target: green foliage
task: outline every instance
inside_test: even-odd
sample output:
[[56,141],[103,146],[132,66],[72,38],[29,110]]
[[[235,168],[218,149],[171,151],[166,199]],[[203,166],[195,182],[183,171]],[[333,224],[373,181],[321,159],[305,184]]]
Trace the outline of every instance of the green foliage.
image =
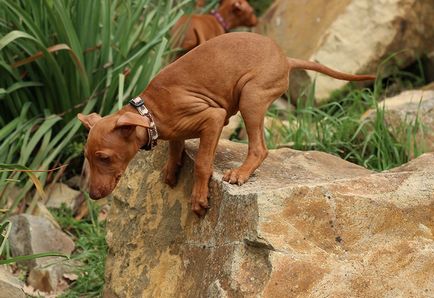
[[71,210],[65,207],[55,210],[53,208],[52,212],[64,231],[75,238],[76,249],[71,256],[72,261],[79,265],[73,269],[78,276],[77,280],[73,281],[69,289],[60,297],[101,297],[104,283],[104,278],[105,260],[107,253],[107,245],[105,239],[105,222],[99,222],[97,216],[99,209],[96,203],[87,198],[87,202],[89,210],[89,214],[88,218],[79,221],[74,219]]
[[[6,85],[0,108],[10,112],[2,116],[7,121],[19,116],[22,105],[30,99],[32,103],[31,112],[33,116],[40,116],[46,108],[51,113],[64,113],[78,105],[82,108],[92,101],[100,113],[105,114],[110,112],[113,105],[141,92],[155,73],[161,66],[161,57],[164,52],[167,41],[164,36],[182,12],[172,7],[172,1],[153,1],[149,0],[131,1],[10,1],[1,1],[0,8],[4,26],[0,27],[3,36],[0,42],[1,56],[0,61],[2,80]],[[68,120],[74,118],[74,113],[67,113],[64,117]],[[126,90],[118,90],[122,84],[129,86]]]
[[[378,100],[381,93],[381,87],[378,83],[374,91],[367,89],[359,90],[348,87],[338,95],[337,92],[334,96],[335,101],[324,104],[318,107],[314,106],[314,86],[306,96],[306,101],[299,101],[296,109],[287,115],[287,121],[278,123],[266,131],[266,139],[268,147],[273,148],[285,146],[300,150],[317,150],[327,152],[341,157],[346,160],[374,170],[385,170],[398,166],[423,153],[421,145],[415,142],[416,133],[422,130],[418,117],[413,121],[396,128],[388,126],[385,120],[384,107],[378,104]],[[279,111],[271,109],[267,115],[276,118]],[[370,117],[364,117],[364,113],[369,109],[373,109]]]
[[[59,160],[66,147],[76,141],[81,124],[74,118],[77,112],[88,113],[96,111],[104,115],[120,108],[126,100],[139,94],[162,66],[167,50],[168,42],[165,36],[173,24],[182,13],[181,9],[192,1],[161,1],[154,0],[96,1],[72,0],[54,1],[38,0],[30,1],[2,0],[0,4],[0,128],[0,163],[19,164],[34,169],[47,169]],[[18,172],[12,177],[24,187],[19,196],[22,200],[32,187],[32,183]],[[4,208],[7,186],[8,174],[0,173],[0,208]],[[36,174],[44,185],[48,173]],[[80,152],[74,150],[72,155],[60,161],[65,163]]]
[[272,4],[275,1],[271,0],[249,0],[249,2],[253,8],[254,8],[257,15],[259,16],[263,14]]
[[[36,117],[28,118],[30,103],[26,103],[22,108],[21,115],[10,122],[0,129],[0,162],[3,166],[0,166],[0,208],[6,208],[8,194],[12,183],[20,183],[21,187],[21,191],[16,197],[9,211],[14,209],[24,197],[27,192],[34,187],[44,183],[47,176],[47,172],[36,172],[26,177],[21,170],[38,169],[48,169],[54,160],[61,154],[63,149],[73,137],[75,132],[72,128],[77,124],[70,122],[53,137],[53,127],[62,119],[58,116],[54,115],[43,118]],[[21,171],[11,171],[8,165],[12,165],[12,169],[16,169]],[[35,183],[35,178],[38,178],[39,183]],[[33,201],[35,203],[37,198],[36,196]],[[32,180],[27,180],[29,176]],[[24,168],[22,165],[28,165]]]

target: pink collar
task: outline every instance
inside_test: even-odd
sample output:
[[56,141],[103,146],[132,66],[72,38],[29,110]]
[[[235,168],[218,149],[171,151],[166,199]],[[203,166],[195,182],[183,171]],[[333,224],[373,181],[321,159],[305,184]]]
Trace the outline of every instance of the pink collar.
[[213,15],[221,26],[224,28],[225,32],[228,32],[229,30],[230,29],[228,24],[217,10],[212,10],[211,13],[211,15]]

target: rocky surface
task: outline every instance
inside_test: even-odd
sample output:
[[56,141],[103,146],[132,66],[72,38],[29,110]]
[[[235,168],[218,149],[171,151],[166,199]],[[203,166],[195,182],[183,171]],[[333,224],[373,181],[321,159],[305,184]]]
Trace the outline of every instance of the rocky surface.
[[[385,99],[378,105],[385,110],[384,118],[388,125],[402,143],[406,143],[407,131],[403,128],[411,126],[419,128],[414,141],[418,145],[420,150],[427,151],[434,151],[434,85],[432,84],[418,90],[411,90],[405,91],[396,96]],[[371,118],[377,116],[373,110],[368,110],[363,116],[363,118]]]
[[[74,243],[66,234],[59,230],[48,220],[44,218],[26,214],[11,216],[12,229],[9,238],[10,247],[12,256],[18,256],[49,252],[59,252],[70,256],[75,247]],[[59,257],[45,257],[32,260],[21,262],[31,270],[27,281],[29,285],[36,289],[46,292],[50,292],[55,291],[62,278],[62,274],[65,272],[64,259]]]
[[[414,61],[418,54],[428,54],[434,50],[434,30],[432,30],[432,17],[434,13],[433,0],[422,1],[414,0],[386,0],[382,1],[364,0],[326,0],[310,1],[288,0],[277,0],[264,16],[261,21],[262,25],[258,27],[258,31],[271,37],[277,41],[289,56],[316,61],[339,70],[352,73],[376,73],[379,65],[392,54],[397,54],[395,60],[402,68]],[[328,97],[332,91],[342,87],[346,82],[337,80],[311,72],[294,74],[291,89],[292,97],[300,93],[301,88],[311,81],[316,80],[316,97],[321,100]],[[387,69],[382,69],[382,75],[387,74]]]
[[62,204],[71,209],[74,209],[77,197],[81,194],[80,191],[75,190],[65,184],[61,183],[55,183],[49,185],[46,191],[48,198],[46,205],[47,207],[56,208],[60,208]]
[[6,266],[2,265],[1,267],[0,265],[0,298],[25,298],[26,296],[23,291],[24,283],[10,273]]
[[144,152],[137,155],[116,190],[108,221],[108,235],[109,255],[107,259],[105,297],[341,297],[434,297],[434,222],[434,154],[426,154],[401,167],[382,173],[376,173],[324,153],[316,152],[303,152],[287,149],[273,151],[249,182],[240,187],[221,182],[223,169],[240,165],[247,146],[220,140],[215,165],[215,173],[210,182],[210,198],[211,208],[204,219],[199,219],[190,211],[189,198],[192,186],[192,160],[197,148],[194,142],[188,144],[188,152],[178,185],[173,190],[161,182],[161,169],[166,158],[167,146],[163,143],[152,153]]

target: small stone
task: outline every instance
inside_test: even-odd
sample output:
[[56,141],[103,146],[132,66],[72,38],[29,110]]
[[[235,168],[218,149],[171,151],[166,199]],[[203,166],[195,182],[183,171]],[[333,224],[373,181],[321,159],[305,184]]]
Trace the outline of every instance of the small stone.
[[23,291],[24,283],[17,278],[9,272],[8,268],[4,265],[0,265],[0,298],[25,298],[26,296]]
[[230,139],[231,136],[236,133],[236,130],[241,126],[242,120],[240,113],[237,113],[237,114],[233,116],[229,119],[229,123],[225,126],[223,128],[222,132],[220,136],[221,139]]
[[32,213],[32,215],[39,217],[42,217],[46,219],[51,222],[54,226],[55,227],[60,230],[61,228],[59,224],[52,214],[42,202],[37,202],[37,203]]
[[67,208],[73,209],[77,198],[80,194],[80,192],[71,188],[65,184],[61,183],[55,183],[48,186],[46,191],[48,199],[46,205],[47,207],[56,208],[60,208],[62,204],[65,204]]
[[70,178],[66,181],[65,182],[66,185],[71,188],[77,190],[79,190],[82,184],[82,177],[77,175]]
[[[9,238],[9,243],[12,255],[13,256],[33,255],[33,254],[49,252],[59,252],[69,256],[75,248],[74,242],[64,233],[58,229],[48,220],[44,218],[26,214],[11,216],[12,229]],[[46,292],[55,291],[60,281],[65,270],[64,263],[65,259],[61,257],[44,257],[22,262],[30,271],[28,281],[30,285],[36,289]]]

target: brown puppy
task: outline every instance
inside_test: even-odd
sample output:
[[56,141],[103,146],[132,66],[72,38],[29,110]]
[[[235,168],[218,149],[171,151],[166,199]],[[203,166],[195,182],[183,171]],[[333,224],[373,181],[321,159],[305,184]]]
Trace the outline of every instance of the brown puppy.
[[225,33],[236,27],[243,26],[252,27],[257,24],[257,19],[252,8],[246,0],[222,0],[218,9],[209,14],[201,15],[182,16],[175,25],[172,30],[172,38],[174,43],[171,47],[183,49],[178,57],[210,39]]
[[200,138],[200,143],[195,163],[194,184],[191,198],[192,210],[199,215],[203,215],[208,207],[208,184],[212,171],[216,147],[223,126],[228,123],[228,119],[239,110],[244,120],[249,140],[247,157],[241,166],[227,171],[222,179],[233,184],[242,185],[261,164],[268,154],[264,139],[264,116],[270,104],[287,90],[291,69],[298,68],[315,70],[341,80],[373,80],[375,76],[343,74],[316,63],[296,59],[288,58],[271,39],[252,33],[228,33],[215,38],[196,48],[162,70],[150,83],[140,96],[153,117],[146,117],[139,114],[137,109],[131,105],[126,105],[118,112],[103,118],[96,114],[85,116],[79,113],[78,117],[90,131],[84,153],[90,164],[90,196],[96,200],[111,193],[128,164],[143,144],[150,145],[154,130],[150,129],[154,120],[160,139],[169,140],[169,156],[164,169],[164,179],[167,184],[174,186],[177,181],[176,175],[181,163],[185,139]]

